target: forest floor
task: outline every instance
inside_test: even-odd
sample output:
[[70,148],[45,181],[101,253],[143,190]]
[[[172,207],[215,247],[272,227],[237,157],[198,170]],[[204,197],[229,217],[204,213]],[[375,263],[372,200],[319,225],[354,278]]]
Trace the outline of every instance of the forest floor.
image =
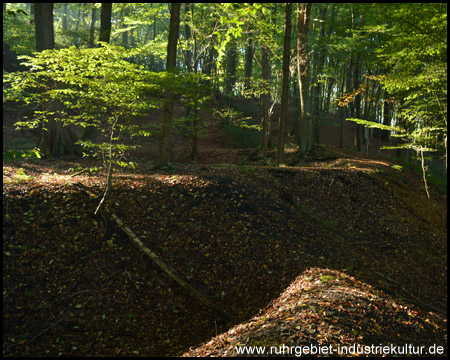
[[[105,173],[73,175],[72,167],[94,165],[93,160],[58,159],[51,161],[13,161],[3,165],[3,356],[161,356],[188,355],[237,355],[235,347],[241,345],[267,346],[328,345],[386,345],[441,346],[447,356],[447,258],[446,197],[432,186],[430,200],[426,197],[420,175],[412,170],[381,158],[367,158],[357,153],[333,148],[319,148],[314,156],[295,166],[277,167],[246,161],[249,152],[233,149],[220,149],[215,138],[200,142],[200,161],[194,164],[179,164],[167,171],[154,170],[143,160],[136,170],[117,170],[107,208],[119,217],[154,252],[167,262],[193,286],[233,316],[228,323],[207,309],[135,247],[121,230],[110,221],[92,215],[102,195]],[[196,349],[202,343],[221,333],[208,344]]]

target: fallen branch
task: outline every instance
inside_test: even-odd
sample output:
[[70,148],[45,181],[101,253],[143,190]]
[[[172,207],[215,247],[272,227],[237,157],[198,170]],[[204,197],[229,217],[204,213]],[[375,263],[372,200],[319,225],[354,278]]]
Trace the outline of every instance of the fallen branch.
[[115,213],[111,213],[111,217],[116,223],[125,233],[129,239],[133,242],[136,247],[143,252],[148,256],[163,270],[173,279],[184,288],[190,292],[190,294],[196,298],[203,304],[213,311],[220,315],[223,319],[227,321],[231,319],[231,316],[220,307],[212,302],[189,284],[178,275],[174,269],[173,269],[167,264],[157,255],[153,252],[146,246],[142,242],[139,238],[131,229],[127,227],[119,217]]
[[60,319],[53,324],[29,340],[30,343],[47,332],[51,329],[59,324],[64,319]]

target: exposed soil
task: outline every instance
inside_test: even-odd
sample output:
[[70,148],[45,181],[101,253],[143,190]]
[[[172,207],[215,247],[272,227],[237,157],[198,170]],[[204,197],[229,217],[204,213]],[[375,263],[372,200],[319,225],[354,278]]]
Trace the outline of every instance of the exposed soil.
[[[235,345],[298,345],[314,344],[351,345],[356,342],[366,345],[412,344],[418,346],[443,345],[446,356],[447,256],[446,199],[435,189],[431,189],[431,199],[427,199],[419,175],[406,168],[398,170],[383,158],[367,158],[355,153],[333,148],[318,149],[314,156],[293,167],[262,166],[260,161],[247,161],[248,151],[218,148],[218,134],[201,140],[199,161],[194,164],[178,164],[173,171],[150,171],[152,164],[142,157],[145,149],[135,156],[143,160],[137,170],[117,170],[107,210],[117,214],[148,247],[168,263],[192,285],[233,316],[228,323],[201,304],[136,248],[108,216],[98,217],[92,215],[102,195],[105,174],[84,174],[71,177],[76,166],[94,164],[93,160],[13,161],[3,167],[3,356],[159,356],[180,355],[219,334],[228,331],[205,346],[186,355],[235,355]],[[154,139],[148,142],[147,155],[156,148]]]

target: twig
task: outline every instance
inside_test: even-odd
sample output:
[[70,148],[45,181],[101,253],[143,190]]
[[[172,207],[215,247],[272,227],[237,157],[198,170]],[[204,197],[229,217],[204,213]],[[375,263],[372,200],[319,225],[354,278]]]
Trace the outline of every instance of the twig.
[[49,327],[44,330],[40,333],[36,335],[28,341],[30,342],[34,341],[37,338],[41,336],[54,327],[60,323],[63,319],[60,319]]

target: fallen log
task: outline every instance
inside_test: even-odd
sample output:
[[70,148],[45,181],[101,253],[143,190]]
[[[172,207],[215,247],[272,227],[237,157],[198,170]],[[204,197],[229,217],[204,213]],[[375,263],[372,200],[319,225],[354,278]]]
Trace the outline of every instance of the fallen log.
[[111,217],[115,222],[124,232],[137,248],[149,257],[163,270],[174,280],[189,292],[192,296],[196,298],[203,304],[208,307],[209,310],[220,315],[223,320],[227,321],[231,320],[231,315],[226,312],[222,308],[211,301],[205,296],[198,291],[178,275],[175,270],[163,261],[158,255],[153,252],[146,246],[142,242],[136,234],[129,228],[123,222],[115,213],[111,213]]

